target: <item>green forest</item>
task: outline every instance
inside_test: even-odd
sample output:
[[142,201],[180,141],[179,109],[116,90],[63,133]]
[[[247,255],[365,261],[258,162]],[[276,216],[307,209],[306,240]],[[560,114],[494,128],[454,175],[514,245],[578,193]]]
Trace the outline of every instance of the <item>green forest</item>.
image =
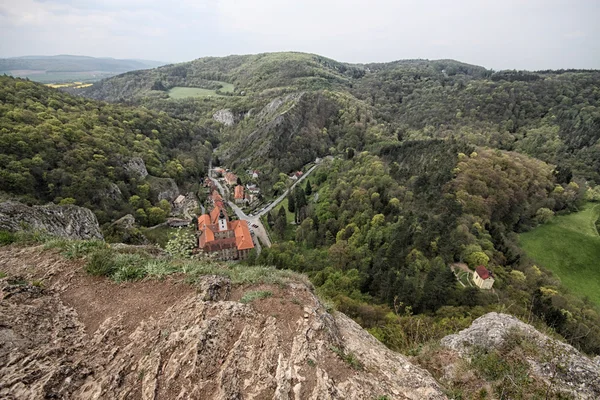
[[[159,203],[156,193],[165,177],[172,179],[179,185],[198,183],[205,174],[214,138],[209,130],[169,117],[166,113],[99,102],[69,95],[33,82],[7,77],[0,77],[0,186],[3,197],[12,197],[29,204],[44,204],[48,202],[79,205],[92,209],[101,223],[108,222],[141,208],[148,211]],[[143,177],[128,170],[127,164],[136,157],[143,159],[148,175]]]
[[[425,343],[468,326],[474,319],[490,311],[507,312],[561,335],[567,342],[590,354],[600,354],[600,305],[562,284],[560,278],[520,248],[519,234],[541,228],[600,199],[596,185],[600,183],[600,71],[495,71],[451,60],[409,60],[377,64],[345,64],[316,55],[300,53],[271,53],[255,55],[208,58],[115,76],[69,94],[18,79],[0,77],[0,184],[5,196],[31,203],[73,203],[91,208],[104,224],[128,213],[161,207],[153,192],[152,179],[172,179],[180,186],[197,184],[204,177],[213,148],[220,163],[244,177],[246,169],[261,170],[257,184],[268,199],[281,193],[281,176],[297,170],[319,157],[335,157],[322,165],[267,218],[276,243],[247,261],[251,264],[266,264],[307,274],[320,293],[391,348],[409,353]],[[487,266],[495,276],[494,292],[460,285],[449,266],[456,263]],[[144,179],[130,175],[124,165],[134,157],[142,158],[150,175]],[[216,95],[174,99],[168,93],[181,87]],[[219,110],[230,116],[227,123],[214,117]],[[116,184],[121,195],[110,196]]]

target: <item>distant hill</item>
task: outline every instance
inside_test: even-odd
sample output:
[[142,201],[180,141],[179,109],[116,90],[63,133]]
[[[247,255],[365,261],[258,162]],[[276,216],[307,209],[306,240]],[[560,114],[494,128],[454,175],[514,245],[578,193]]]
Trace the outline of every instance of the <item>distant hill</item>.
[[44,83],[52,83],[74,81],[91,82],[134,70],[154,68],[165,64],[164,62],[145,60],[102,58],[97,58],[85,56],[62,55],[54,56],[28,56],[0,59],[0,74],[5,74],[25,78]]

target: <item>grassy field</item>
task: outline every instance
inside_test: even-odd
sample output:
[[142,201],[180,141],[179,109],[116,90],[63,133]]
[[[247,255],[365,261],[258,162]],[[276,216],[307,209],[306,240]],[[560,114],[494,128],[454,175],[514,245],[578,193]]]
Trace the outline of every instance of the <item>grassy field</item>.
[[83,88],[88,87],[93,85],[92,83],[74,82],[68,82],[64,83],[58,83],[46,84],[46,86],[54,88]]
[[286,213],[286,220],[288,224],[290,224],[294,221],[295,217],[294,213],[289,212],[288,207],[288,198],[286,197],[278,206],[274,208],[274,211],[276,215],[278,213],[280,208],[284,206]]
[[[168,91],[169,96],[174,99],[179,99],[193,97],[220,96],[223,96],[216,93],[216,90],[200,88],[184,87],[174,87]],[[229,93],[233,92],[234,85],[226,82],[217,81],[216,83],[222,84],[221,92]]]
[[520,235],[520,245],[535,262],[553,271],[561,280],[563,284],[575,294],[588,297],[600,306],[600,237],[594,224],[600,215],[600,204],[589,203],[579,212],[563,216],[555,217],[552,222]]

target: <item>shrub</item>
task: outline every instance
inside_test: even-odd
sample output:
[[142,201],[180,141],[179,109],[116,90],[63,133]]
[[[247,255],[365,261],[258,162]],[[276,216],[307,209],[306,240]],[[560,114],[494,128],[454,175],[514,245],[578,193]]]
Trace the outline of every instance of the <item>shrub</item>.
[[112,275],[112,279],[118,282],[131,281],[138,280],[144,278],[147,274],[146,270],[138,265],[124,265],[115,271]]
[[44,243],[50,240],[54,240],[54,237],[50,236],[47,232],[39,230],[22,230],[24,231],[19,231],[12,234],[14,238],[13,242],[21,243],[26,244],[33,244]]
[[105,248],[106,244],[102,241],[95,240],[89,241],[85,241],[75,240],[73,241],[67,241],[64,246],[63,254],[66,258],[70,259],[81,258],[85,256],[98,249]]
[[7,231],[0,231],[0,246],[8,245],[15,242],[17,239],[15,234]]
[[551,221],[554,216],[554,212],[553,211],[549,209],[544,207],[537,210],[535,217],[536,221],[541,224],[544,224],[550,221]]
[[108,248],[104,248],[96,251],[91,254],[85,267],[86,272],[92,275],[99,276],[111,276],[118,268],[118,267],[115,261],[115,256],[113,251]]
[[196,245],[196,239],[192,233],[188,229],[184,230],[179,228],[173,235],[169,240],[165,248],[166,252],[175,257],[190,257],[193,249]]
[[358,370],[362,370],[363,369],[363,365],[353,353],[346,353],[344,350],[334,346],[330,346],[330,350],[331,350],[335,353],[344,361],[348,364],[354,369]]
[[147,258],[138,254],[124,254],[116,253],[114,256],[114,261],[117,269],[111,274],[111,278],[117,282],[120,282],[136,280],[144,278],[147,274],[145,267],[148,260]]
[[159,277],[171,274],[176,272],[177,268],[171,263],[166,261],[161,260],[151,259],[146,263],[145,268],[147,275],[154,276],[159,276]]

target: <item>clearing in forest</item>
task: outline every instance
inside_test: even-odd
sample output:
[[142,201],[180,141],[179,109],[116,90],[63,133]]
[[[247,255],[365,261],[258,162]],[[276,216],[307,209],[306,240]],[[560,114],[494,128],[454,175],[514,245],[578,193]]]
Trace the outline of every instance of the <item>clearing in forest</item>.
[[[170,98],[177,99],[193,97],[221,96],[223,94],[218,94],[215,90],[211,89],[188,87],[173,87],[168,92]],[[232,93],[234,89],[234,85],[226,82],[216,81],[214,82],[222,85],[220,92],[227,93]]]
[[547,268],[555,273],[572,293],[588,297],[600,306],[600,236],[596,228],[595,223],[600,216],[600,204],[589,203],[581,211],[567,215],[555,217],[552,221],[520,235],[520,245],[535,262]]

